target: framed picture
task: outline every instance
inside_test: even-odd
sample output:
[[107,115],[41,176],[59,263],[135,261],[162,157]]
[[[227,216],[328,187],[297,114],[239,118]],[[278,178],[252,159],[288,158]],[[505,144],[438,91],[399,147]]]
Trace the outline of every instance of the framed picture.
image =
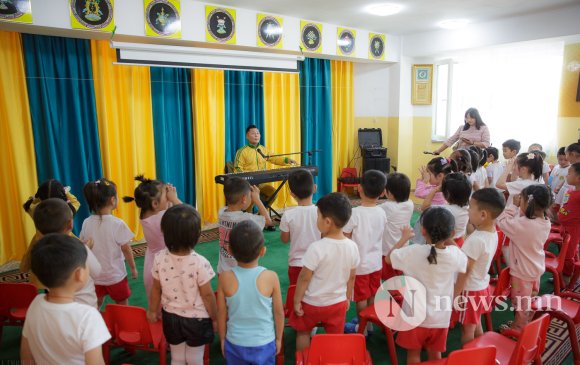
[[432,105],[432,91],[433,69],[433,64],[417,64],[412,66],[412,105]]

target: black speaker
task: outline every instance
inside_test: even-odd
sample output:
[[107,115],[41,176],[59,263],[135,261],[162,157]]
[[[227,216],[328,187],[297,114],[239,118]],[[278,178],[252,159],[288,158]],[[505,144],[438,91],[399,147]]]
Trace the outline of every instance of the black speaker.
[[390,170],[390,158],[367,158],[363,159],[363,173],[368,170],[372,169],[381,171],[386,174],[388,174]]

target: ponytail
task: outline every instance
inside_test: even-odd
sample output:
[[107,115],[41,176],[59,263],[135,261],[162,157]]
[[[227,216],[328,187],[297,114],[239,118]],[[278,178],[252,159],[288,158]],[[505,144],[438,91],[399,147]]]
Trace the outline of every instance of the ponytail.
[[433,245],[432,243],[431,246],[429,257],[428,255],[427,259],[429,263],[430,264],[437,264],[437,254],[434,243]]
[[517,156],[516,161],[519,167],[526,167],[533,176],[534,180],[538,180],[542,176],[543,170],[543,161],[542,156],[538,152],[540,151],[534,151],[527,153],[522,153]]
[[442,173],[445,175],[450,174],[448,173],[458,172],[458,167],[457,163],[453,160],[448,158],[440,157],[436,157],[431,160],[427,165],[427,169],[435,175]]
[[31,196],[23,205],[23,210],[24,208],[25,212],[28,212],[32,203],[34,200],[35,199]]
[[90,182],[84,185],[83,194],[87,202],[90,212],[97,214],[102,208],[106,207],[110,198],[114,197],[117,193],[115,184],[111,181],[104,178]]
[[527,207],[525,212],[525,216],[529,219],[537,218],[535,212],[540,209],[543,211],[544,218],[546,218],[548,214],[549,209],[552,204],[552,194],[550,188],[543,184],[537,184],[535,185],[531,185],[527,187],[522,190],[521,195],[522,199],[527,202]]
[[157,199],[159,199],[164,183],[158,180],[156,180],[145,178],[143,174],[135,176],[135,180],[141,183],[135,188],[134,193],[134,197],[126,196],[123,197],[123,201],[126,203],[132,202],[134,201],[141,210],[141,216],[143,216],[143,213],[150,210],[153,210],[153,202]]

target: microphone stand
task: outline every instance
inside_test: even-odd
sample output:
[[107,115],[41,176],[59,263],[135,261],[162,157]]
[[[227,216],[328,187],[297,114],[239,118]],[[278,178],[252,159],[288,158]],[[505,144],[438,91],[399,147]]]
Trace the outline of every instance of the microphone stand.
[[257,151],[261,156],[267,160],[268,159],[272,157],[281,157],[295,155],[304,155],[304,154],[308,155],[308,165],[312,164],[311,163],[311,158],[314,152],[315,153],[322,152],[322,150],[314,150],[303,152],[294,152],[282,154],[266,155],[265,156],[259,148]]

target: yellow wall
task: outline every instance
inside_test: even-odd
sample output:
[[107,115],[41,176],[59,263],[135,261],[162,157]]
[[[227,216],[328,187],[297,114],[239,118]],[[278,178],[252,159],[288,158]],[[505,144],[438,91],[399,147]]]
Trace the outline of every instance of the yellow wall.
[[565,47],[564,54],[562,77],[561,86],[559,108],[558,128],[557,137],[559,146],[566,146],[579,140],[580,118],[580,102],[576,102],[576,96],[579,80],[579,72],[569,72],[566,65],[573,60],[580,61],[580,44],[572,44]]

